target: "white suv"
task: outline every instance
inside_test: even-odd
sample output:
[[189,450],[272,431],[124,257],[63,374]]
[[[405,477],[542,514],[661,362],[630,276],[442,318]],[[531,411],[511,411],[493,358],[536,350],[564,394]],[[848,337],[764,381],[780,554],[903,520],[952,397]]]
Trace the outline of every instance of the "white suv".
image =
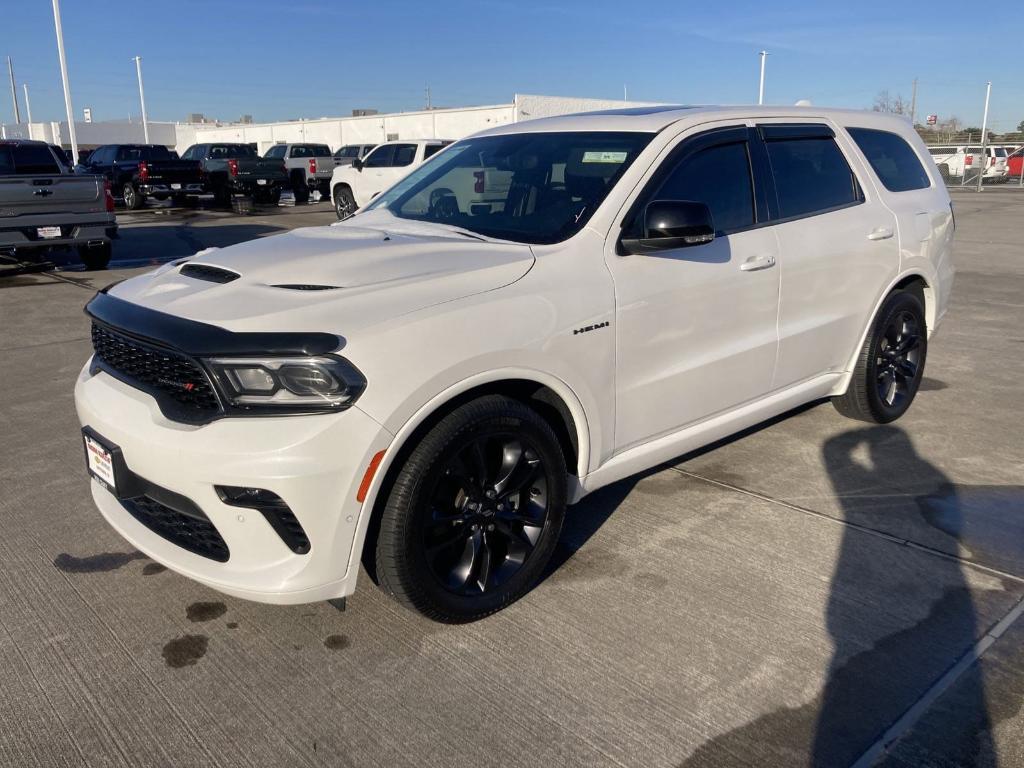
[[434,619],[456,622],[480,618],[509,604],[537,582],[557,544],[566,507],[592,491],[818,398],[830,397],[843,415],[870,422],[889,422],[906,412],[920,385],[929,338],[946,310],[951,289],[954,222],[949,197],[923,143],[904,120],[867,112],[749,107],[637,109],[554,118],[501,127],[460,141],[409,175],[349,220],[210,251],[113,285],[90,300],[94,352],[75,387],[95,503],[118,532],[152,558],[217,590],[259,601],[296,604],[352,594],[362,558],[387,592]]
[[350,164],[335,166],[330,184],[331,196],[339,219],[346,218],[368,203],[378,194],[389,187],[452,142],[448,140],[422,140],[392,141],[377,146],[363,158],[353,158]]

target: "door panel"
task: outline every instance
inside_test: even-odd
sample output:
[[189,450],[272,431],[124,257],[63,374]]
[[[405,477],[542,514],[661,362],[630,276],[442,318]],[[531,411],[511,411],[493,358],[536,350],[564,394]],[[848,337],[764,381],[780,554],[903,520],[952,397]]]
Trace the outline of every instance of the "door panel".
[[778,244],[772,227],[756,226],[767,217],[760,184],[756,183],[750,166],[758,167],[757,154],[750,151],[747,128],[725,127],[683,138],[654,172],[624,222],[623,234],[633,237],[647,203],[655,199],[691,200],[707,204],[712,213],[717,231],[715,239],[708,244],[639,255],[610,255],[608,262],[616,290],[616,451],[624,450],[769,393],[778,346],[777,321],[779,287]]

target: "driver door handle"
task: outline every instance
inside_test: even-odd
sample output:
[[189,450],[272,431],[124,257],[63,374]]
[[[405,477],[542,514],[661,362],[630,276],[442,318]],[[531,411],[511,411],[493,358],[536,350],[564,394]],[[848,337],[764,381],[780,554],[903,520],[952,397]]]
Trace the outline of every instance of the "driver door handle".
[[878,227],[871,231],[867,236],[869,240],[875,241],[887,239],[893,237],[895,231],[890,227]]
[[777,261],[773,255],[764,254],[764,255],[753,256],[749,258],[740,265],[741,271],[757,271],[773,267]]

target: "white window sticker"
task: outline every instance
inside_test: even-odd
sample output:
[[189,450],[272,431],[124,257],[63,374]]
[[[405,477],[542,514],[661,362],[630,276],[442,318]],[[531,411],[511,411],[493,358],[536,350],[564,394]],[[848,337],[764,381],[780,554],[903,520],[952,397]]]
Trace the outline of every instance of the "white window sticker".
[[624,151],[588,151],[583,154],[582,163],[614,163],[619,164],[625,162],[628,153]]

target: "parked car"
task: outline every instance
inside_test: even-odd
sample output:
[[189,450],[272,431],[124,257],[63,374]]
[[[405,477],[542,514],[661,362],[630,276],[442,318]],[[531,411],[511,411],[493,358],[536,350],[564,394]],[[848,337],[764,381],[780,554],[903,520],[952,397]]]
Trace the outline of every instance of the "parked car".
[[[592,491],[820,398],[831,398],[840,414],[869,423],[892,422],[907,411],[921,383],[929,341],[950,304],[954,223],[949,195],[923,143],[905,119],[876,113],[799,107],[654,107],[551,118],[502,126],[458,142],[409,174],[348,220],[204,252],[102,290],[89,303],[94,353],[80,373],[75,393],[96,504],[115,529],[145,555],[214,589],[266,603],[299,603],[351,595],[362,559],[387,593],[435,620],[462,622],[487,616],[519,598],[542,576],[559,540],[565,509]],[[478,172],[512,174],[503,196],[479,208]]]
[[1004,147],[1007,153],[1007,178],[1013,178],[1020,179],[1024,165],[1024,147],[1016,146],[1008,146]]
[[45,142],[24,140],[0,140],[0,252],[20,259],[54,248],[75,248],[85,266],[90,269],[103,269],[111,259],[111,242],[118,234],[109,184],[100,176],[79,176],[71,172]]
[[132,211],[142,208],[149,197],[159,200],[173,199],[178,204],[184,203],[189,196],[196,196],[204,193],[205,187],[199,163],[193,160],[176,159],[165,146],[140,144],[112,144],[97,147],[79,167],[80,172],[99,174],[110,180],[113,194],[123,200],[125,207]]
[[333,155],[336,165],[351,165],[355,159],[363,159],[377,144],[350,144],[342,146]]
[[265,153],[263,157],[284,162],[288,173],[289,183],[297,203],[304,203],[308,201],[311,193],[315,190],[321,191],[323,199],[328,199],[330,195],[330,182],[335,164],[329,147],[325,144],[302,143],[290,144],[285,143],[272,146]]
[[334,170],[331,181],[331,196],[339,219],[345,218],[367,204],[376,195],[390,186],[452,142],[448,140],[413,140],[386,142],[377,146],[362,160],[357,158],[349,165],[338,166]]
[[[982,151],[981,146],[955,145],[927,147],[945,180],[963,178],[964,173],[984,167],[983,178],[991,182],[1005,181],[1007,176],[1006,155],[1005,147],[986,146],[986,162],[982,163]],[[974,179],[978,178],[975,172]]]
[[213,194],[217,203],[223,206],[230,206],[233,195],[240,194],[250,196],[254,201],[275,204],[279,201],[282,187],[288,182],[288,175],[283,161],[260,157],[253,145],[238,143],[204,143],[191,146],[181,155],[181,159],[195,161],[200,165],[207,191]]

